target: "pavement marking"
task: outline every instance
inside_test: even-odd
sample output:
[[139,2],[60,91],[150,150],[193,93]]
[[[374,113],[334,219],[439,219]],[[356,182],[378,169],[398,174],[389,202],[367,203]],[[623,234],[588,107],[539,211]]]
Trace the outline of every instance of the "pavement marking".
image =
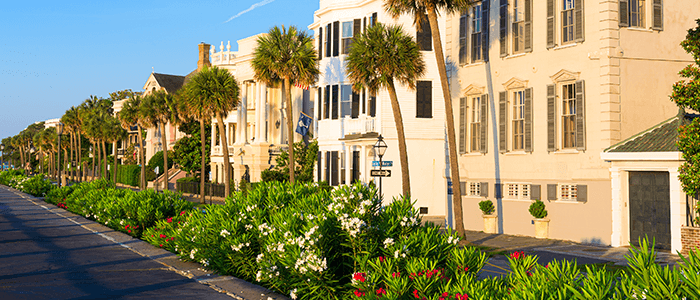
[[[488,262],[486,262],[487,265],[500,269],[506,272],[510,272],[510,270],[504,268],[490,263]],[[497,272],[493,271],[491,271],[495,273]]]

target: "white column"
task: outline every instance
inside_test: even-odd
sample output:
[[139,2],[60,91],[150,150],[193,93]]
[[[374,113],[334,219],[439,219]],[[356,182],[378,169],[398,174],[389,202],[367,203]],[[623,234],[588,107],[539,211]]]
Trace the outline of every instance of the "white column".
[[679,173],[677,167],[669,168],[670,199],[671,221],[671,251],[675,253],[682,250],[681,233],[681,227],[685,219],[685,195],[682,190],[681,183],[678,177]]
[[267,129],[266,122],[268,117],[267,114],[267,88],[266,84],[262,83],[260,85],[260,108],[259,106],[260,114],[260,121],[258,125],[259,138],[261,143],[267,143]]
[[346,143],[345,152],[345,184],[349,184],[352,182],[351,179],[351,170],[352,164],[351,160],[352,146],[348,146]]
[[256,144],[260,142],[258,131],[259,126],[260,114],[260,86],[259,82],[255,82],[253,91],[255,95],[254,103],[255,109],[255,114],[253,123],[255,127],[251,134],[252,134],[255,139],[254,142]]
[[612,227],[611,246],[618,247],[623,245],[623,240],[622,233],[622,206],[624,201],[621,198],[621,169],[614,167],[616,168],[610,168],[611,177],[612,201],[611,200],[612,208]]
[[249,93],[249,85],[247,82],[244,86],[244,92],[245,96],[242,98],[241,105],[241,116],[239,120],[240,139],[242,145],[247,143],[247,104]]

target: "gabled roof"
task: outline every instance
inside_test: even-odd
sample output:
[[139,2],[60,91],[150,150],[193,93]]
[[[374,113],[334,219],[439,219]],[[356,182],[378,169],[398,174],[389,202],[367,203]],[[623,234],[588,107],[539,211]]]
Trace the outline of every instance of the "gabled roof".
[[687,124],[700,115],[686,113],[680,109],[679,114],[654,126],[635,135],[604,150],[605,153],[624,152],[675,152],[679,151],[677,146],[678,136],[678,128],[682,125]]
[[165,89],[169,94],[173,94],[183,86],[185,80],[185,76],[172,75],[156,73],[152,73],[155,79],[161,87],[165,88]]

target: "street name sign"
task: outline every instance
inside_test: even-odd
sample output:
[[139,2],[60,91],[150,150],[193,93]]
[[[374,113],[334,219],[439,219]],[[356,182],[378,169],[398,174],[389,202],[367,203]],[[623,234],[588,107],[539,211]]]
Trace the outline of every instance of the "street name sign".
[[391,175],[391,170],[370,170],[370,176],[373,177],[390,177]]

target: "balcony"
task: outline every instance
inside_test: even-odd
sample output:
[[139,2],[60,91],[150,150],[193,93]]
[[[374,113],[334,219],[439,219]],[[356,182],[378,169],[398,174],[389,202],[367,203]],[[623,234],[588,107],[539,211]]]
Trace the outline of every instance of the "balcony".
[[371,132],[376,132],[375,123],[375,117],[371,117],[366,115],[361,115],[356,118],[352,118],[348,116],[337,120],[328,119],[319,121],[318,130],[318,135],[320,139],[339,139],[349,134],[361,134]]

